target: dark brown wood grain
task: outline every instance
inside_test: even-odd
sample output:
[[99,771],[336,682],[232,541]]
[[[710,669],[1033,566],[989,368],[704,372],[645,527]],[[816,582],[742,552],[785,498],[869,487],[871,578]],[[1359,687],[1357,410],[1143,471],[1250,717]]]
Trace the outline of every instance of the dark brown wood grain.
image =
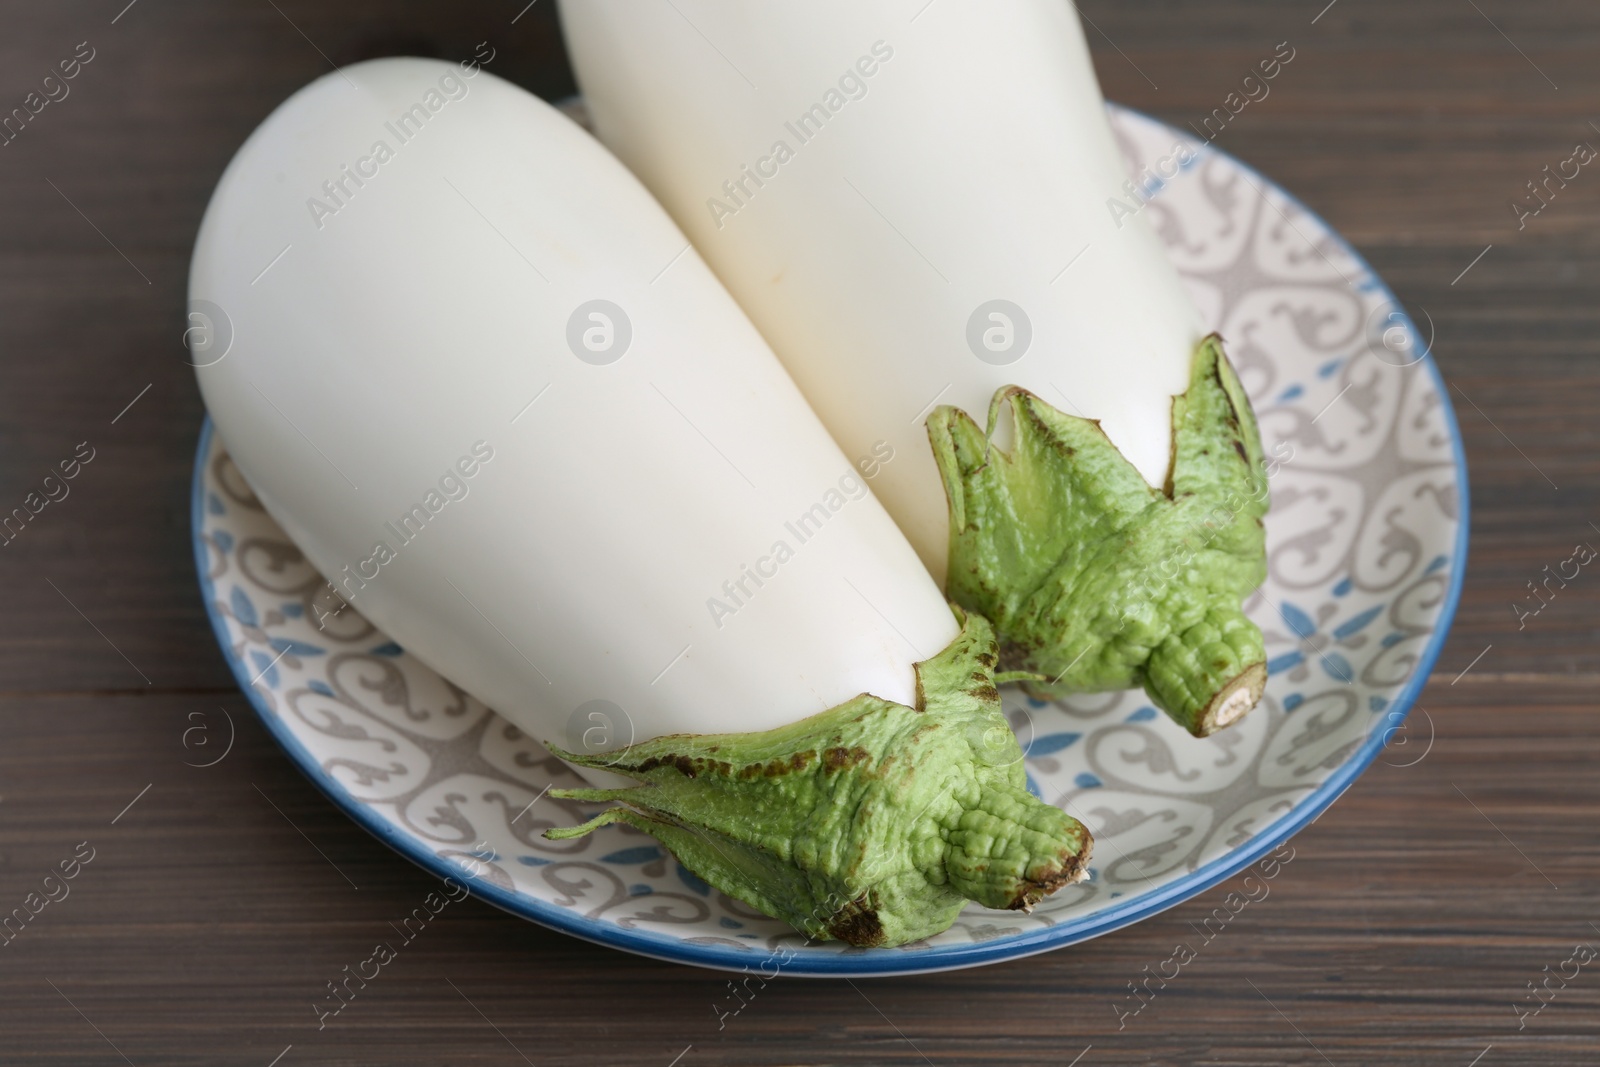
[[[319,1033],[311,1001],[428,891],[431,881],[343,816],[301,777],[254,719],[217,652],[193,576],[186,504],[201,406],[181,345],[187,255],[210,190],[241,139],[288,93],[336,64],[400,51],[459,58],[489,40],[496,72],[553,99],[573,91],[551,0],[485,0],[213,0],[0,3],[0,105],[7,107],[82,40],[97,50],[70,92],[0,153],[0,511],[85,440],[97,451],[71,492],[0,553],[0,909],[8,909],[83,841],[95,850],[71,890],[0,952],[0,1062],[7,1064],[269,1064],[370,1064],[711,1065],[936,1064],[1513,1065],[1594,1063],[1600,1044],[1600,972],[1586,971],[1521,1032],[1512,1006],[1580,941],[1600,943],[1598,582],[1579,581],[1521,631],[1510,608],[1528,580],[1600,526],[1600,175],[1586,172],[1520,232],[1506,201],[1580,139],[1600,144],[1600,9],[1578,0],[1339,0],[1312,24],[1326,0],[1083,0],[1107,95],[1179,124],[1201,119],[1281,40],[1298,50],[1293,65],[1217,141],[1294,192],[1354,242],[1419,317],[1426,311],[1466,439],[1472,476],[1472,553],[1465,600],[1412,731],[1434,735],[1425,760],[1405,768],[1416,748],[1377,765],[1293,845],[1295,859],[1252,906],[1121,1031],[1114,1004],[1227,893],[1227,887],[1088,945],[980,970],[893,980],[780,980],[722,1030],[712,1012],[725,978],[591,946],[469,901],[452,907],[344,1014]],[[216,768],[185,766],[184,728],[231,712],[238,743]]]

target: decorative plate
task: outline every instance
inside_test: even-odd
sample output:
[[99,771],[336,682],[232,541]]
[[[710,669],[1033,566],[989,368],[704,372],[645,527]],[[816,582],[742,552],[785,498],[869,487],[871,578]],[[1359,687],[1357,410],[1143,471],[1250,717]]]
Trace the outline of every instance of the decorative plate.
[[949,931],[921,943],[876,951],[816,943],[706,886],[649,837],[618,825],[573,842],[546,842],[542,829],[582,821],[596,806],[547,797],[549,787],[579,784],[577,777],[512,725],[435,674],[351,611],[320,632],[307,611],[323,581],[263,510],[207,425],[201,433],[193,485],[193,535],[202,592],[224,654],[266,725],[304,772],[359,823],[429,871],[463,880],[481,897],[515,914],[598,943],[684,964],[808,975],[864,976],[970,967],[1069,945],[1131,924],[1200,893],[1253,863],[1320,814],[1383,749],[1391,744],[1437,657],[1459,596],[1466,557],[1467,485],[1463,450],[1446,389],[1411,321],[1373,270],[1317,216],[1244,164],[1153,119],[1112,106],[1113,125],[1142,193],[1123,206],[1148,213],[1211,326],[1220,331],[1255,404],[1266,450],[1279,459],[1267,529],[1270,578],[1246,608],[1266,634],[1270,678],[1263,704],[1239,725],[1208,740],[1192,740],[1133,691],[1046,704],[1008,692],[1005,707],[1025,751],[1032,788],[1088,824],[1098,842],[1090,880],[1059,892],[1028,915],[969,907]]

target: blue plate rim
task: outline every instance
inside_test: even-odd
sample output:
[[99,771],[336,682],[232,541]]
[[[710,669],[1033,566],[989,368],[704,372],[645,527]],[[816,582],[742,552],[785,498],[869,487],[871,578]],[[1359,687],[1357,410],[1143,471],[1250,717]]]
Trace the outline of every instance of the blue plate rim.
[[[345,814],[392,849],[436,877],[455,879],[483,901],[510,913],[589,942],[668,962],[721,970],[741,970],[760,957],[759,949],[737,950],[715,945],[700,945],[582,917],[579,913],[504,889],[433,854],[338,787],[311,754],[260,697],[242,660],[233,653],[226,622],[217,610],[204,538],[204,473],[215,427],[207,414],[199,434],[191,488],[191,541],[207,616],[234,677],[269,732],[306,777]],[[1155,891],[1102,909],[1079,921],[1066,922],[1002,940],[908,951],[877,950],[793,958],[783,972],[796,977],[877,977],[954,970],[1022,958],[1085,941],[1139,922],[1206,891],[1243,870],[1314,821],[1363,773],[1385,746],[1389,731],[1379,731],[1350,759],[1288,813],[1237,848]],[[1396,725],[1408,716],[1442,652],[1461,597],[1469,549],[1470,493],[1465,447],[1447,385],[1428,346],[1416,365],[1427,367],[1440,394],[1458,479],[1459,515],[1450,582],[1430,643],[1385,713]],[[1421,334],[1388,285],[1344,237],[1304,203],[1250,165],[1208,143],[1200,151],[1217,153],[1320,225],[1370,278],[1416,338]],[[1109,101],[1107,107],[1154,123],[1189,141],[1193,137],[1166,122]]]

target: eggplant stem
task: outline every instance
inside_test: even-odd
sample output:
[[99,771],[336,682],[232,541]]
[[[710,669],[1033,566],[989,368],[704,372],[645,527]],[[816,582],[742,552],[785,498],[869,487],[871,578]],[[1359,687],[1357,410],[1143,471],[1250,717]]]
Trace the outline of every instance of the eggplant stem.
[[817,939],[835,938],[859,946],[893,946],[923,939],[946,929],[969,900],[993,908],[1028,909],[1050,892],[1085,877],[1091,834],[1076,819],[1029,793],[1022,752],[1002,713],[993,670],[999,656],[991,626],[981,616],[955,609],[962,631],[947,649],[916,665],[918,699],[915,707],[863,694],[827,711],[774,730],[735,734],[676,734],[634,744],[621,752],[579,755],[549,746],[562,760],[639,779],[635,788],[552,790],[557,798],[619,803],[581,825],[545,831],[550,839],[575,839],[611,823],[623,823],[658,838],[688,868],[710,884]]
[[[993,622],[1001,651],[1000,681],[1017,681],[1044,697],[1144,687],[1153,702],[1184,728],[1201,737],[1236,722],[1259,700],[1265,684],[1265,652],[1261,632],[1239,608],[1266,575],[1263,517],[1270,497],[1257,424],[1246,395],[1215,334],[1196,347],[1187,391],[1172,399],[1172,466],[1162,488],[1151,487],[1093,421],[1061,412],[1023,388],[1008,386],[996,391],[987,414],[988,433],[958,408],[943,406],[928,417],[928,432],[949,503],[950,531],[947,596]],[[1003,405],[1009,405],[1016,431],[1009,452],[988,448]]]

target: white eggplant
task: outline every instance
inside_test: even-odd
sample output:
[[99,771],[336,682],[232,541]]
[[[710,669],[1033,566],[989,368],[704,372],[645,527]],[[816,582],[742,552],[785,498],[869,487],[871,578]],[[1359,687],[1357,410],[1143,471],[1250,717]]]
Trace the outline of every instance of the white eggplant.
[[[622,0],[561,0],[561,19],[596,133],[657,194],[778,353],[845,451],[884,438],[905,458],[873,488],[951,597],[995,623],[1007,660],[1049,693],[1146,685],[1155,701],[1196,734],[1229,724],[1256,702],[1266,678],[1260,636],[1238,605],[1265,573],[1260,522],[1267,499],[1253,417],[1218,343],[1204,343],[1197,313],[1144,217],[1128,208],[1130,184],[1113,140],[1078,19],[1065,0],[943,0],[933,5],[885,0],[684,0],[676,4]],[[1188,395],[1189,452],[1175,402]]]
[[[708,881],[816,934],[884,944],[943,929],[967,897],[1023,907],[1039,897],[1031,883],[965,894],[956,886],[962,818],[1000,798],[1059,834],[1019,862],[1019,876],[1077,877],[1088,846],[1080,826],[1020,791],[1020,754],[993,702],[948,685],[928,693],[929,670],[993,653],[987,624],[955,615],[867,485],[892,467],[893,452],[869,446],[856,463],[840,452],[742,312],[635,178],[566,116],[475,66],[396,58],[349,66],[302,89],[256,129],[223,174],[197,238],[190,279],[191,304],[228,328],[232,346],[196,352],[197,379],[220,436],[260,500],[336,592],[409,651],[607,786],[645,778],[649,787],[573,794],[630,803],[605,814],[655,832]],[[944,757],[897,792],[884,788],[907,722],[943,699],[972,705],[948,720],[967,748]],[[719,733],[725,758],[751,742],[791,762],[725,786],[687,761]],[[824,750],[842,707],[877,730],[870,754],[837,759]],[[867,843],[860,856],[795,856],[787,843],[809,834]],[[600,700],[621,712],[616,735],[597,733],[583,711]],[[828,798],[854,788],[862,797],[845,825]],[[792,791],[782,816],[766,810],[769,786]],[[907,821],[904,803],[926,793],[934,802]],[[1041,835],[1017,823],[1018,849]]]

